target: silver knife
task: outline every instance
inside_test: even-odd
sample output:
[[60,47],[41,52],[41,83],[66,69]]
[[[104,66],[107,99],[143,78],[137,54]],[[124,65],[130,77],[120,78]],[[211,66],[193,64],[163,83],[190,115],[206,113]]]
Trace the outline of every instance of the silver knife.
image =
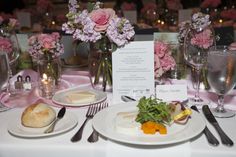
[[208,106],[209,105],[204,105],[202,108],[202,110],[204,114],[207,119],[214,127],[218,133],[221,139],[222,144],[226,145],[227,146],[233,146],[234,144],[232,140],[227,136],[220,126],[210,110]]
[[[207,139],[208,143],[214,146],[218,146],[219,145],[219,141],[217,139],[211,132],[208,128],[207,125],[204,130],[203,131],[203,132],[205,135]],[[199,112],[196,106],[191,106],[191,110],[192,109],[196,111]]]

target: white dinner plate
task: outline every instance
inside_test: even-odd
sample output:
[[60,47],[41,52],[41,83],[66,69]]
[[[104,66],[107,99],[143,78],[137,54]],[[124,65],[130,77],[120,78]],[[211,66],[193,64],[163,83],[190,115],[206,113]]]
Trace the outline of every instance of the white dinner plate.
[[9,124],[8,129],[9,133],[13,135],[18,137],[29,138],[40,138],[45,137],[52,136],[64,133],[70,130],[76,126],[78,121],[78,120],[75,114],[71,112],[67,111],[66,112],[63,118],[57,122],[57,123],[53,132],[51,133],[45,134],[44,131],[50,126],[48,126],[41,128],[34,128],[26,127],[21,124],[21,115],[18,115],[16,119],[11,123]]
[[167,131],[168,131],[167,135],[161,135],[157,133],[153,135],[149,135],[143,134],[141,130],[139,131],[141,132],[134,135],[129,135],[124,133],[120,133],[115,130],[115,120],[117,113],[121,112],[125,112],[136,111],[139,109],[136,107],[138,102],[129,102],[131,103],[126,103],[114,105],[102,110],[95,115],[92,122],[94,129],[102,135],[112,140],[124,143],[139,145],[162,145],[173,144],[186,141],[200,134],[205,127],[205,121],[202,116],[198,113],[194,111],[192,113],[191,117],[187,123],[187,124],[183,125],[179,124],[173,124],[169,127],[167,127]]
[[[86,106],[102,102],[106,100],[107,96],[107,94],[105,92],[99,91],[92,89],[82,89],[78,87],[74,88],[71,88],[63,90],[60,91],[55,93],[56,94],[52,97],[52,101],[57,104],[65,106],[75,107],[79,107]],[[87,91],[92,93],[95,94],[95,99],[96,100],[87,102],[83,103],[70,103],[66,102],[66,101],[65,97],[68,92],[72,92],[74,91]]]

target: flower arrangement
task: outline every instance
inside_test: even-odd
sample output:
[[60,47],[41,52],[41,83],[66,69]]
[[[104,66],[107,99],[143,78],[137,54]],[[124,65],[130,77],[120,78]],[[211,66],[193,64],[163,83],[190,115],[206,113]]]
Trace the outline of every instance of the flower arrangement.
[[7,39],[9,38],[0,37],[0,51],[3,51],[9,54],[10,53],[13,51],[13,48],[11,40]]
[[52,58],[56,58],[62,54],[64,53],[64,48],[60,41],[60,37],[59,33],[55,32],[51,33],[53,34],[40,34],[34,35],[29,38],[29,52],[31,56],[35,59],[38,59],[46,56],[50,56]]
[[223,10],[220,14],[221,17],[227,19],[231,20],[235,20],[236,18],[236,9],[230,9],[228,10]]
[[188,33],[192,33],[195,32],[195,33],[191,35],[190,42],[193,46],[197,46],[199,48],[203,49],[207,49],[214,44],[213,36],[214,34],[210,28],[207,28],[210,26],[211,22],[209,19],[209,15],[199,12],[194,14],[193,15],[191,21],[192,22],[188,21],[183,22],[178,26],[180,26],[178,38],[181,43],[182,41],[183,43],[184,39]]
[[178,10],[183,8],[182,4],[181,4],[180,0],[165,0],[166,5],[169,10],[173,10],[178,11]]
[[98,2],[93,4],[89,2],[89,8],[82,10],[80,10],[80,8],[76,0],[70,0],[69,3],[69,13],[67,14],[68,22],[64,23],[62,26],[62,30],[69,34],[73,34],[73,39],[88,42],[96,42],[100,40],[105,37],[107,37],[111,43],[112,43],[118,47],[121,47],[128,43],[129,40],[131,40],[135,33],[133,28],[129,21],[126,19],[117,17],[114,10],[109,8],[100,8],[100,3]]
[[29,46],[29,54],[32,56],[33,60],[36,60],[38,65],[38,70],[39,74],[42,78],[43,74],[45,74],[49,77],[51,77],[56,80],[55,81],[56,85],[60,84],[59,83],[60,73],[61,72],[60,67],[58,60],[59,56],[64,53],[64,48],[60,41],[60,37],[59,33],[55,32],[54,32],[50,34],[39,34],[31,36],[28,40]]
[[13,18],[3,18],[1,15],[0,17],[0,26],[1,32],[0,30],[0,35],[5,37],[10,35],[8,34],[11,33],[18,25],[19,24],[17,20]]
[[205,0],[201,3],[200,7],[201,5],[201,8],[214,8],[218,7],[221,3],[221,0]]
[[112,84],[112,65],[111,53],[117,48],[123,47],[126,44],[132,39],[135,33],[133,27],[127,19],[118,17],[113,9],[109,8],[100,8],[100,2],[92,3],[88,3],[88,7],[82,10],[76,0],[69,0],[69,12],[67,15],[68,21],[62,25],[62,30],[69,34],[72,34],[74,40],[79,41],[95,43],[95,47],[99,50],[97,50],[96,63],[91,63],[90,67],[92,82],[95,88],[101,84],[103,91],[106,91],[108,85],[110,88]]
[[159,41],[155,41],[154,47],[154,51],[155,71],[155,77],[158,78],[162,76],[163,74],[169,70],[173,69],[175,67],[176,63],[174,59],[171,55],[171,51],[170,48],[167,43],[166,43]]

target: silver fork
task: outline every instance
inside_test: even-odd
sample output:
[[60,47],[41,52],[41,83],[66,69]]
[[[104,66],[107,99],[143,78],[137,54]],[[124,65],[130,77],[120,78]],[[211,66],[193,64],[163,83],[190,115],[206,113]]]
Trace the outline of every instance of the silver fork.
[[[87,141],[91,143],[99,141],[98,140],[98,133],[94,128],[93,131],[89,137],[88,137]],[[107,107],[108,107],[108,103],[103,103],[99,108],[99,110],[97,111],[99,111]]]
[[84,127],[88,120],[92,119],[94,115],[98,112],[98,110],[101,105],[99,102],[98,104],[96,104],[89,106],[89,107],[86,114],[86,120],[85,120],[80,128],[71,139],[72,142],[76,142],[80,140],[81,140]]

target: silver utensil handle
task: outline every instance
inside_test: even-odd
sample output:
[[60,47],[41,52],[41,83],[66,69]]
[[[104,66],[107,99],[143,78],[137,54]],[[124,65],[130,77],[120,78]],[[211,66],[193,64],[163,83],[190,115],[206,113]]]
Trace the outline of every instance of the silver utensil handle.
[[219,144],[219,142],[216,138],[210,131],[208,128],[209,127],[205,127],[204,131],[203,131],[208,141],[208,143],[212,144],[214,146],[218,146]]
[[86,118],[86,120],[85,120],[80,128],[71,139],[71,142],[76,142],[81,140],[84,127],[87,122],[90,118]]
[[[207,139],[208,143],[214,146],[218,146],[219,144],[219,142],[216,138],[211,132],[208,128],[207,125],[204,130],[203,131],[203,132],[205,135]],[[196,111],[199,112],[198,108],[195,106],[191,106],[191,110],[192,109]]]
[[218,133],[221,139],[222,143],[223,144],[227,146],[233,146],[234,144],[234,143],[225,133],[219,125],[218,123],[214,123],[213,125]]
[[55,125],[58,121],[60,119],[56,118],[52,123],[44,132],[45,133],[50,133],[54,131]]
[[98,141],[99,137],[98,132],[95,130],[93,130],[92,134],[91,134],[87,140],[87,141],[91,143],[96,142]]

